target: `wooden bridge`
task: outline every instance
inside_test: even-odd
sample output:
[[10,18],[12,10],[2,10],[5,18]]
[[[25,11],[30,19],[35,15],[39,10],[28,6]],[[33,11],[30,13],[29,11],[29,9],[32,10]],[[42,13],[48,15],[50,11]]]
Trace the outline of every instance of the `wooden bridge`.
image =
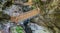
[[38,15],[39,13],[40,12],[36,9],[23,13],[16,17],[11,17],[11,21],[16,22],[18,22],[20,20],[21,21],[26,19],[31,18],[34,16]]
[[[34,16],[38,15],[40,11],[37,9],[36,9],[23,13],[16,17],[11,16],[11,21],[18,23],[16,22],[24,20],[26,19],[31,18]],[[26,3],[24,3],[22,4],[28,5],[32,5],[32,3],[33,5],[32,0],[30,0]]]

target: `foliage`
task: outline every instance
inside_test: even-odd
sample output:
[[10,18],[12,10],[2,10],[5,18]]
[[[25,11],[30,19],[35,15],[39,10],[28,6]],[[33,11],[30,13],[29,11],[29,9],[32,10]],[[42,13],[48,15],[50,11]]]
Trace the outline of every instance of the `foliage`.
[[11,32],[13,33],[17,33],[15,32],[20,33],[24,33],[23,29],[24,30],[21,26],[15,26],[11,28]]

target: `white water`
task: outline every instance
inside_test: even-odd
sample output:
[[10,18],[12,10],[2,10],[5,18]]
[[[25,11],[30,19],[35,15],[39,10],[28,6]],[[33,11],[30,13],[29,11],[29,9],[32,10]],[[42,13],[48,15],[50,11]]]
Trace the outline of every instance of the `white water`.
[[[23,12],[21,11],[19,11],[19,7],[20,9],[22,8],[16,5],[14,5],[10,6],[10,7],[5,9],[4,12],[5,13],[6,13],[11,16],[17,16],[21,13]],[[15,13],[15,11],[16,11],[16,12]]]
[[34,23],[30,23],[30,25],[29,25],[31,28],[33,32],[34,33],[52,33],[52,31],[48,30],[46,27],[40,26]]

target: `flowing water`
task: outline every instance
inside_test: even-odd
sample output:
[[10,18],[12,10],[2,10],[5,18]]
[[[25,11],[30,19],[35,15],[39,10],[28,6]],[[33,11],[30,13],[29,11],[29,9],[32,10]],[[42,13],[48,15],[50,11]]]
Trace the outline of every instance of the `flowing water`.
[[34,23],[30,23],[30,25],[29,25],[32,30],[32,33],[52,33],[52,31],[51,31],[45,27],[41,26],[37,25],[39,24]]
[[[50,32],[50,30],[46,28],[47,27],[40,26],[34,23],[29,23],[27,27],[26,26],[25,27],[23,26],[22,28],[20,25],[17,25],[15,23],[11,23],[11,22],[5,23],[5,24],[3,23],[3,25],[2,24],[0,25],[0,30],[3,30],[4,33],[25,33],[25,30],[28,32],[29,30],[27,30],[31,28],[31,30],[30,31],[32,30],[32,33],[52,33],[52,31]],[[18,5],[12,5],[12,6],[6,8],[4,11],[4,13],[5,13],[11,16],[19,16],[20,14],[32,10],[32,8],[28,6],[28,5],[26,6],[26,5],[25,6],[20,6],[20,5],[18,6]],[[24,30],[24,28],[26,29]],[[29,28],[27,29],[27,28]],[[22,24],[23,25],[23,24]],[[1,33],[1,32],[0,32]],[[30,32],[29,33],[30,33]]]

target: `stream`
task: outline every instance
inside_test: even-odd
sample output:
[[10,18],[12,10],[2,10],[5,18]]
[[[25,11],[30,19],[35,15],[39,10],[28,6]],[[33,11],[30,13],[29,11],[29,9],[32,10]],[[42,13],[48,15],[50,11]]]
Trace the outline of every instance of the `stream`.
[[[52,31],[50,32],[50,30],[45,27],[41,26],[37,25],[39,24],[33,23],[27,23],[27,25],[23,23],[20,25],[21,24],[18,25],[14,23],[9,22],[5,24],[4,23],[0,25],[0,28],[1,32],[0,33],[3,32],[4,33],[52,33]],[[4,13],[5,13],[11,16],[18,16],[22,13],[26,12],[30,10],[32,10],[32,8],[27,5],[28,6],[24,5],[26,6],[21,5],[23,6],[18,5],[20,6],[16,5],[11,5],[13,6],[7,7],[4,11],[3,9]],[[26,21],[25,20],[25,22],[26,22]]]

